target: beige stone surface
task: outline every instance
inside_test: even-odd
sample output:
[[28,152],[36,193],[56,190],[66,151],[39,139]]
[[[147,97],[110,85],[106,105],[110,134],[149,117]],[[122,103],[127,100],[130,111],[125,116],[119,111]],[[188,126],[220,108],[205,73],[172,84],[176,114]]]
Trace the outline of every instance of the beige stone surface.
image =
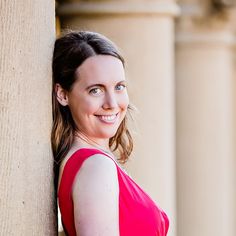
[[50,94],[51,88],[51,60],[53,43],[55,35],[55,9],[54,2],[45,0],[41,1],[17,0],[8,1],[0,0],[0,75],[0,177],[1,181],[0,190],[0,235],[15,236],[27,236],[56,235],[56,219],[53,210],[53,189],[52,156],[50,148],[51,106],[51,98]]
[[218,236],[223,235],[232,236],[236,235],[236,230],[235,226],[236,218],[236,197],[235,184],[236,180],[235,123],[235,107],[236,103],[235,96],[236,92],[235,87],[235,34],[227,26],[228,22],[217,19],[204,19],[194,20],[189,24],[191,20],[186,18],[179,22],[183,25],[177,25],[176,36],[176,113],[177,120],[176,123],[177,142],[176,146],[177,162],[177,205],[178,235],[185,236],[207,236],[211,235]]
[[234,77],[233,76],[232,52],[224,48],[211,48],[207,47],[201,48],[198,47],[194,49],[186,48],[177,50],[177,114],[177,163],[178,183],[177,187],[179,234],[184,236],[190,235],[195,236],[200,235],[204,236],[213,235],[235,235],[233,220],[235,223],[235,215],[232,208],[235,200],[235,192],[234,188],[235,178],[235,156],[233,138],[235,130],[234,128],[233,109],[235,104],[232,85]]

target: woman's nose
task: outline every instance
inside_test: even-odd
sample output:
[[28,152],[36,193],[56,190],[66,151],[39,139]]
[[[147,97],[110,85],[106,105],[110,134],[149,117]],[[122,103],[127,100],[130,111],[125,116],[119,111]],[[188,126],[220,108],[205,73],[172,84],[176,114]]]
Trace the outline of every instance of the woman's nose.
[[104,98],[103,108],[106,109],[113,109],[117,107],[118,105],[117,99],[115,94],[113,93],[106,93],[105,97]]

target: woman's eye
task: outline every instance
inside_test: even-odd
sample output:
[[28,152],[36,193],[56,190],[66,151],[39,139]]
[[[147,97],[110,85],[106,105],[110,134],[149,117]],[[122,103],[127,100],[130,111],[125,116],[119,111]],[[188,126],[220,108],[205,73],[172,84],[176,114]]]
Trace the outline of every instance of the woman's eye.
[[122,84],[120,84],[116,86],[116,90],[122,91],[121,90],[125,89],[126,86]]
[[90,90],[89,93],[94,95],[98,95],[103,92],[102,91],[100,88],[99,88],[94,88]]

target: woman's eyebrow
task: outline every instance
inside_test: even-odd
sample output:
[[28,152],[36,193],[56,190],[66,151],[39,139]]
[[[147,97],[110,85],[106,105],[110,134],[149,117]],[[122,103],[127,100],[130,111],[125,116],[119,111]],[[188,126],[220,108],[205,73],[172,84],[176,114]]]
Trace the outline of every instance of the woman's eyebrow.
[[126,80],[122,80],[118,82],[117,83],[117,84],[122,83],[126,83]]
[[86,87],[87,91],[88,90],[93,87],[106,87],[102,84],[93,84]]
[[[93,87],[106,87],[105,84],[101,84],[99,83],[97,84],[93,84],[86,87],[87,91],[88,90]],[[121,83],[126,83],[126,80],[122,80],[118,82],[115,84],[117,85]]]

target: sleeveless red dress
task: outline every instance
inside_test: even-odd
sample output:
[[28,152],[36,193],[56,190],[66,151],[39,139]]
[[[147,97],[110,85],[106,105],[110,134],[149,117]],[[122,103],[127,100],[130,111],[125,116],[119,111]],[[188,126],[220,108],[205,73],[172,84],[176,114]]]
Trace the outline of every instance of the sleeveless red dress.
[[119,224],[120,236],[166,236],[169,228],[169,221],[167,216],[154,202],[125,172],[110,156],[96,149],[87,148],[83,148],[78,150],[70,157],[65,165],[62,176],[58,192],[59,208],[60,208],[62,221],[65,232],[70,236],[76,236],[75,224],[74,223],[73,204],[71,192],[72,190],[72,185],[76,175],[84,161],[91,156],[95,154],[102,154],[110,158],[116,163],[119,187]]

